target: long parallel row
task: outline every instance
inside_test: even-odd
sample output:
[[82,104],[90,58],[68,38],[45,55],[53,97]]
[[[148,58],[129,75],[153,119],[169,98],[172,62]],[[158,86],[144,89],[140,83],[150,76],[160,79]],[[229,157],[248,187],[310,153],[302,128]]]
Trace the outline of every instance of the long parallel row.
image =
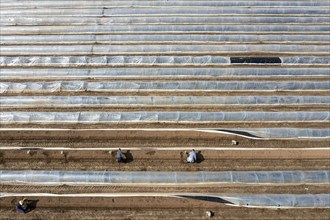
[[[5,184],[52,184],[57,183],[74,184],[107,183],[134,184],[138,183],[151,184],[157,183],[222,184],[302,184],[319,186],[320,190],[311,195],[214,195],[218,199],[225,199],[233,205],[245,206],[329,208],[329,196],[328,189],[330,173],[326,168],[326,154],[309,152],[301,154],[303,150],[298,139],[303,138],[308,140],[314,148],[320,143],[326,151],[324,143],[329,139],[330,105],[330,43],[330,2],[325,0],[265,0],[242,0],[236,1],[214,0],[201,1],[195,0],[143,1],[131,0],[115,1],[57,0],[49,1],[3,0],[0,4],[0,67],[0,116],[1,130],[12,134],[0,137],[0,147],[10,146],[0,153],[0,181]],[[139,157],[115,169],[122,170],[203,170],[203,172],[93,172],[105,168],[91,150],[87,156],[97,163],[89,162],[82,154],[75,158],[72,152],[61,151],[54,160],[46,150],[23,150],[15,155],[15,143],[23,148],[34,145],[33,139],[36,135],[49,149],[60,144],[49,139],[67,141],[65,145],[74,148],[90,144],[83,141],[89,139],[102,146],[119,131],[130,135],[130,130],[113,131],[118,128],[142,128],[154,126],[161,129],[172,128],[177,124],[184,129],[194,128],[203,140],[209,134],[233,134],[262,141],[266,148],[282,147],[282,138],[296,150],[288,154],[260,155],[259,162],[266,165],[260,168],[254,160],[242,162],[239,156],[231,161],[231,166],[238,169],[248,163],[253,164],[246,170],[275,170],[269,164],[279,162],[280,168],[287,171],[208,172],[206,169],[227,170],[220,165],[225,162],[212,159],[211,164],[177,164],[176,168],[162,167],[151,169],[146,164],[155,165],[148,153],[145,157],[150,159],[139,165]],[[44,171],[13,171],[18,164],[30,162],[33,169],[67,169],[95,165],[86,169],[92,172]],[[73,129],[65,135],[56,137],[55,129]],[[144,132],[146,147],[157,140]],[[101,156],[115,167],[111,152]],[[89,129],[87,136],[79,133],[77,128]],[[209,140],[209,146],[219,146],[219,140]],[[101,128],[109,129],[109,133],[97,134]],[[245,151],[236,149],[238,153],[232,155],[243,155]],[[23,161],[14,160],[14,156],[21,156]],[[220,127],[203,129],[215,125]],[[293,158],[287,159],[293,154],[297,155]],[[163,149],[159,154],[167,153]]]
[[[11,122],[20,123],[43,121],[45,115],[53,114],[50,119],[63,118],[62,114],[75,115],[92,115],[93,121],[105,118],[125,119],[123,123],[143,118],[164,118],[151,110],[150,107],[171,105],[172,109],[167,112],[160,112],[160,115],[170,115],[171,120],[198,121],[205,115],[211,115],[212,121],[232,120],[264,121],[307,120],[316,128],[319,114],[322,120],[328,121],[326,114],[329,103],[327,97],[330,87],[329,74],[329,1],[254,1],[245,0],[237,2],[225,1],[97,1],[93,2],[83,1],[1,1],[1,55],[0,62],[3,69],[1,73],[0,91],[6,97],[0,98],[3,111],[1,119],[4,124]],[[27,107],[55,109],[61,106],[71,107],[83,106],[87,108],[96,105],[111,108],[122,104],[131,107],[132,111],[124,113],[116,112],[91,112],[85,113],[80,110],[69,112],[25,112]],[[192,105],[242,105],[238,111],[191,112],[181,112],[180,107],[187,104]],[[305,108],[312,105],[318,105],[318,109],[307,112],[301,109],[296,113],[278,110],[274,113],[260,110],[265,105],[279,105],[284,108],[297,105]],[[232,56],[268,56],[279,59],[280,63],[265,62],[256,60],[232,64]],[[220,97],[208,96],[205,92],[222,92],[230,95]],[[277,92],[276,96],[265,95],[253,96],[255,92]],[[159,92],[168,92],[175,96],[171,99],[160,96]],[[120,93],[131,92],[130,96],[112,97],[115,92]],[[181,98],[183,92],[195,92],[192,96]],[[21,108],[21,111],[9,113],[10,107]],[[194,80],[176,81],[186,77],[194,78]],[[258,107],[259,112],[251,111],[251,107]],[[237,92],[246,97],[234,97]],[[141,111],[141,107],[149,107],[145,111]],[[104,79],[101,83],[93,79]],[[63,79],[64,81],[53,81],[53,79]],[[151,81],[141,81],[142,77]],[[177,106],[177,110],[173,112],[173,106]],[[111,81],[118,78],[124,81]],[[253,117],[259,113],[260,118]],[[139,111],[133,111],[139,106]],[[63,95],[58,97],[49,95]],[[218,79],[227,79],[223,82]],[[287,97],[283,98],[281,92]]]
[[92,2],[84,0],[78,1],[77,0],[68,2],[66,1],[44,1],[36,0],[32,6],[30,2],[3,0],[0,5],[7,8],[36,8],[34,7],[41,8],[45,7],[48,8],[96,8],[131,7],[138,7],[145,6],[143,7],[166,6],[185,6],[183,7],[192,6],[204,7],[211,6],[218,7],[235,6],[244,7],[248,6],[259,7],[265,6],[267,7],[271,6],[284,7],[294,7],[311,6],[315,7],[319,6],[321,7],[328,6],[328,1],[271,1],[273,0],[264,1],[256,0],[252,1],[248,0],[230,1],[226,1],[222,0],[218,1],[211,0],[203,1],[199,1],[193,0],[189,1],[185,0],[173,1],[152,1],[148,0],[136,1],[132,0],[114,1],[110,3],[100,0],[96,0]]
[[329,183],[330,179],[330,171],[269,171],[247,172],[88,172],[54,171],[0,171],[0,179],[2,183],[13,183],[18,182],[22,183],[45,184],[82,184],[86,183],[95,184],[114,184],[137,183],[154,183],[152,184],[168,183],[241,183],[271,184],[278,183],[287,184],[291,183],[300,184],[323,183]]
[[185,105],[189,106],[208,105],[212,106],[245,105],[256,105],[295,106],[299,105],[322,106],[328,106],[330,103],[330,97],[326,96],[221,96],[223,97],[217,96],[110,96],[112,97],[104,96],[13,96],[0,97],[0,108],[13,108],[52,107],[61,108],[70,107],[68,108],[77,107],[86,107],[90,108],[97,107],[116,107],[121,106],[125,107],[148,106],[168,106]]
[[330,114],[328,111],[320,112],[314,112],[310,111],[308,112],[0,112],[0,119],[3,124],[30,123],[76,123],[90,123],[94,124],[103,123],[164,123],[168,122],[185,123],[204,123],[227,122],[258,122],[262,123],[271,122],[330,122]]
[[[1,98],[3,124],[18,123],[53,122],[57,118],[66,119],[71,122],[80,122],[71,118],[83,118],[88,114],[89,122],[114,121],[122,123],[143,121],[150,122],[178,121],[195,122],[204,118],[208,121],[230,121],[234,120],[251,121],[297,121],[306,119],[310,124],[318,121],[320,113],[323,120],[328,121],[326,113],[329,102],[327,96],[330,88],[329,57],[329,1],[251,1],[246,0],[237,2],[221,1],[130,1],[112,2],[96,1],[92,3],[85,1],[33,1],[1,1],[1,53],[0,62],[3,69],[0,74],[4,82],[0,82],[0,93],[6,97]],[[81,109],[70,112],[49,111],[61,107],[73,108],[78,106],[88,108],[97,106],[110,108],[119,106],[132,108],[130,112],[82,112]],[[264,63],[257,61],[237,63],[233,64],[230,56],[263,56],[270,55],[274,58],[280,57],[280,63]],[[298,105],[304,108],[317,105],[317,109],[295,113],[278,110],[274,113],[260,110],[265,105],[277,105],[278,109]],[[181,105],[202,106],[218,105],[218,108],[208,113],[201,111],[202,107],[195,112],[180,112]],[[225,110],[219,112],[220,105],[241,105],[238,112]],[[151,107],[172,106],[168,112],[152,112]],[[111,96],[117,93],[124,93],[131,92],[129,96]],[[205,95],[211,92],[224,95],[220,97]],[[35,112],[36,107],[41,110],[48,107],[48,112]],[[19,112],[9,113],[10,107],[15,107]],[[259,112],[252,112],[250,107],[257,107]],[[31,113],[25,112],[27,107],[33,108]],[[186,98],[184,92],[194,92]],[[164,97],[168,92],[174,98]],[[53,79],[62,79],[65,81],[53,81]],[[275,91],[277,95],[267,95]],[[111,81],[118,78],[124,81]],[[243,96],[235,97],[236,92]],[[244,65],[238,68],[233,65]],[[195,80],[186,81],[189,77]],[[101,82],[93,79],[104,79]],[[251,116],[260,113],[259,117]],[[146,83],[142,78],[150,80]],[[138,112],[133,110],[139,106]],[[251,95],[257,92],[259,96]],[[285,98],[280,92],[285,92]],[[220,79],[227,79],[223,83]],[[140,109],[147,108],[145,112]]]
[[[162,67],[166,68],[171,67],[178,67],[180,68],[193,66],[195,68],[208,66],[211,67],[230,67],[232,58],[228,57],[208,55],[190,56],[185,53],[181,56],[177,55],[173,56],[168,55],[152,56],[145,56],[135,55],[135,51],[130,55],[100,56],[97,53],[97,56],[74,56],[65,54],[63,57],[58,56],[58,52],[54,51],[54,56],[18,56],[20,57],[4,56],[0,58],[0,65],[4,67],[61,67],[59,68],[68,67],[68,68],[77,67],[91,68],[100,67]],[[301,56],[292,56],[275,58],[280,60],[284,69],[284,67],[291,68],[299,65],[304,66],[329,67],[330,59],[327,57],[306,56],[306,53]],[[241,62],[243,63],[233,63],[239,65],[245,64],[256,65],[262,67],[264,64],[256,63]],[[272,64],[270,60],[270,65],[280,66],[281,64],[277,63]],[[270,52],[265,52],[264,56]],[[173,52],[167,52],[171,54]]]
[[318,35],[314,34],[304,35],[285,35],[265,34],[261,34],[256,34],[245,35],[229,34],[224,35],[220,34],[200,34],[188,35],[188,36],[180,34],[159,34],[155,35],[151,34],[129,35],[104,34],[74,35],[23,35],[5,35],[1,36],[2,41],[0,43],[3,45],[55,45],[53,44],[62,45],[92,45],[90,44],[107,45],[109,44],[114,45],[153,45],[157,44],[159,46],[169,44],[190,45],[192,41],[197,44],[202,45],[256,45],[260,47],[260,45],[269,44],[266,46],[275,45],[291,45],[291,49],[296,45],[322,45],[326,48],[329,44],[330,35]]
[[258,82],[251,81],[235,82],[200,81],[187,81],[165,82],[127,82],[123,81],[111,82],[96,82],[74,81],[62,81],[57,82],[30,82],[18,83],[4,82],[0,84],[0,93],[21,93],[25,92],[40,93],[65,92],[77,92],[81,91],[96,92],[143,91],[148,91],[152,92],[161,91],[177,91],[175,92],[184,91],[328,91],[330,87],[330,82],[314,82],[304,81],[296,82],[292,81],[278,82],[274,81]]

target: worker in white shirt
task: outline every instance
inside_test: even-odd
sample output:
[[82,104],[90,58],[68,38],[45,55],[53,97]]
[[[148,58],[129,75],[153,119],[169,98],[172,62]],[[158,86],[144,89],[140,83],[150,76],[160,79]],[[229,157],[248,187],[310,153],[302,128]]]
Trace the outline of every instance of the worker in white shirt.
[[189,152],[185,153],[188,155],[187,160],[188,163],[192,163],[196,162],[196,153],[194,149],[192,151],[188,153]]

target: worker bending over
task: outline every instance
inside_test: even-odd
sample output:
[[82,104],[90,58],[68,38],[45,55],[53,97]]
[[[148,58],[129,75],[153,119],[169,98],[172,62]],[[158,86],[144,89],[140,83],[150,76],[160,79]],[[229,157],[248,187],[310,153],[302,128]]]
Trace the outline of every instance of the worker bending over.
[[16,210],[22,213],[27,213],[29,210],[29,201],[25,198],[24,198],[20,200],[19,201],[16,205]]
[[188,155],[187,160],[188,163],[195,163],[196,161],[197,156],[195,150],[193,149],[192,151],[188,153],[189,152],[185,153]]

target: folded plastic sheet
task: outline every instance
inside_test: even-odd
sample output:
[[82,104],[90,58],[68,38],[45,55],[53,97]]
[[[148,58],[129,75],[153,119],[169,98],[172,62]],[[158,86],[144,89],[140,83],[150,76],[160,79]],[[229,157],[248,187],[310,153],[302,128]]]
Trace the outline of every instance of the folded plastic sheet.
[[235,206],[254,207],[261,207],[268,208],[266,207],[277,208],[330,208],[330,194],[276,194],[246,195],[242,195],[232,195],[218,196],[222,199],[225,200],[227,204]]
[[235,129],[217,129],[217,131],[227,132],[228,133],[235,134],[239,134],[246,137],[252,137],[258,139],[258,138],[269,139],[297,139],[326,138],[330,138],[330,129],[325,129],[303,128],[243,128],[237,128]]
[[218,122],[284,122],[292,121],[294,122],[325,122],[330,120],[329,112],[0,112],[0,123],[4,124],[27,123],[39,124],[48,123],[65,123],[69,124],[84,123],[90,123],[94,124],[101,123],[154,123],[160,122],[167,123],[188,123],[193,122],[195,123]]
[[270,91],[305,90],[303,91],[312,90],[321,91],[330,89],[330,82],[325,81],[323,82],[308,82],[304,81],[294,82],[257,82],[247,81],[233,82],[199,81],[188,81],[166,82],[127,82],[123,81],[111,82],[97,82],[75,81],[58,81],[56,82],[25,82],[21,83],[3,82],[0,83],[0,93],[19,93],[26,92],[41,93],[64,92],[83,92],[87,91],[94,92],[111,92],[129,91],[133,92],[146,91],[193,91],[197,90],[200,91]]
[[63,17],[59,16],[45,17],[34,16],[20,17],[0,17],[0,24],[6,26],[29,25],[90,25],[92,24],[97,25],[101,24],[105,25],[116,24],[178,24],[219,24],[230,23],[247,24],[284,23],[296,24],[303,23],[317,24],[329,22],[330,18],[325,16],[326,17],[280,17],[270,16],[264,17],[252,16],[248,17],[244,16],[228,17],[220,15],[216,17],[207,15],[204,17],[195,17],[191,16],[181,17],[159,17],[155,16],[151,17],[146,16],[144,17],[101,17],[103,18],[95,17]]
[[187,34],[197,32],[197,33],[202,32],[208,33],[209,32],[224,32],[228,33],[233,32],[244,33],[267,32],[286,32],[290,33],[295,32],[323,32],[324,34],[329,33],[330,27],[326,25],[308,25],[296,24],[292,25],[278,24],[268,25],[270,24],[260,25],[185,25],[170,25],[164,24],[150,25],[105,25],[95,26],[91,25],[87,26],[26,26],[1,26],[0,29],[1,33],[7,33],[4,35],[11,35],[18,34],[16,35],[35,34],[87,34],[96,33],[100,34],[123,33],[127,34],[132,33],[160,33],[164,32],[173,34],[175,32]]
[[0,98],[0,107],[10,107],[14,108],[27,107],[108,107],[123,106],[127,107],[134,106],[160,106],[183,105],[257,105],[255,106],[264,105],[319,105],[323,104],[330,105],[330,96],[4,96]]
[[154,1],[112,1],[110,2],[97,0],[91,1],[32,1],[25,1],[11,2],[3,0],[0,5],[2,8],[9,7],[31,8],[38,7],[45,7],[50,8],[54,7],[58,8],[65,7],[86,7],[90,8],[97,7],[114,7],[118,6],[123,7],[149,6],[165,6],[169,7],[178,6],[185,6],[183,7],[192,6],[206,7],[240,6],[256,6],[262,7],[270,6],[268,7],[279,6],[300,6],[298,7],[307,6],[311,6],[315,7],[320,6],[327,6],[330,4],[326,1],[246,1],[242,0],[238,1],[195,1]]
[[60,78],[73,79],[71,78],[79,79],[102,78],[129,78],[136,77],[140,78],[157,77],[168,77],[172,78],[183,77],[246,77],[252,78],[269,77],[285,77],[289,76],[290,78],[301,77],[330,77],[330,73],[328,68],[261,68],[263,67],[253,68],[245,67],[247,68],[151,68],[115,68],[75,69],[71,68],[59,69],[51,69],[47,68],[41,69],[34,68],[33,70],[24,68],[20,69],[14,68],[0,70],[0,79],[19,79],[17,78],[27,79],[33,78],[40,79],[52,79]]
[[184,42],[191,43],[192,40],[195,44],[202,43],[215,44],[232,42],[243,43],[260,43],[260,41],[267,43],[284,42],[300,43],[313,42],[320,42],[324,43],[329,42],[330,36],[326,35],[274,35],[270,34],[264,35],[238,35],[226,34],[228,35],[208,34],[181,35],[175,34],[159,34],[155,35],[151,34],[129,35],[94,35],[91,34],[87,35],[7,35],[1,36],[1,44],[8,44],[15,45],[24,44],[59,44],[78,44],[87,43],[91,44],[96,43],[115,43],[119,44],[140,43],[146,43],[150,42],[154,43],[159,42],[159,43]]
[[[58,55],[103,55],[134,54],[153,54],[151,55],[160,54],[201,54],[206,53],[210,54],[215,53],[220,53],[251,52],[266,51],[269,53],[305,53],[329,53],[329,47],[322,45],[276,45],[272,44],[254,45],[171,45],[169,44],[165,45],[160,44],[156,45],[81,45],[77,46],[65,45],[58,46],[52,45],[36,45],[30,46],[26,45],[22,46],[1,46],[0,51],[2,56],[14,55],[16,56],[20,55],[24,56],[31,55],[51,55],[49,54]],[[191,62],[197,58],[190,57]],[[329,61],[329,58],[323,58],[325,59]],[[214,57],[210,56],[210,60]],[[140,57],[141,61],[144,58]],[[173,57],[174,61],[177,58]],[[225,57],[221,59],[226,59]]]
[[119,184],[124,183],[245,183],[264,184],[271,183],[276,184],[280,183],[291,184],[304,184],[325,183],[329,183],[330,171],[248,171],[240,172],[236,171],[214,172],[203,171],[199,172],[156,172],[104,171],[86,172],[88,171],[8,171],[2,170],[0,173],[0,182],[5,183],[15,182],[47,184],[48,183],[62,184],[73,183],[101,183],[108,184],[115,183]]

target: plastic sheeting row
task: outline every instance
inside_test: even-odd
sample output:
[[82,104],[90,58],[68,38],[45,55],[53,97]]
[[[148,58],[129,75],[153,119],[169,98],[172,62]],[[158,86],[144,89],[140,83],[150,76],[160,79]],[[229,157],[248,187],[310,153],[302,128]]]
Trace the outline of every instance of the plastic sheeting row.
[[71,7],[76,7],[80,8],[83,7],[94,8],[101,7],[103,8],[120,6],[121,7],[134,7],[149,6],[147,7],[156,6],[166,6],[170,7],[177,6],[186,6],[184,7],[193,6],[210,6],[215,7],[234,6],[238,7],[243,6],[257,6],[261,7],[270,6],[279,6],[277,7],[294,6],[298,7],[307,6],[329,6],[329,3],[326,1],[254,1],[222,1],[162,1],[111,1],[109,2],[97,0],[92,1],[35,1],[21,1],[17,2],[11,1],[12,2],[2,1],[0,5],[1,8],[12,7],[22,7],[26,8],[45,7],[49,8],[54,7],[58,8]]
[[[26,56],[21,56],[17,57],[13,56],[4,57],[0,57],[0,66],[17,66],[22,67],[29,66],[34,67],[43,66],[66,67],[71,67],[88,66],[92,67],[109,66],[115,67],[116,66],[125,66],[129,67],[140,66],[162,66],[166,67],[175,66],[180,66],[184,67],[192,65],[195,66],[206,66],[210,65],[227,66],[230,64],[230,57],[210,56],[38,56],[34,57]],[[279,58],[282,60],[282,64],[287,65],[301,65],[305,64],[314,65],[323,65],[330,64],[330,57],[321,57],[313,56],[307,57],[301,56],[297,57],[287,57]],[[260,66],[270,64],[264,63],[259,63]],[[77,53],[75,52],[67,52],[70,53]],[[23,53],[29,53],[28,51]],[[46,52],[49,54],[52,52]],[[54,53],[57,54],[56,50]]]
[[169,34],[159,34],[155,35],[149,34],[132,35],[126,34],[128,35],[18,35],[14,36],[10,35],[1,36],[1,44],[63,44],[102,43],[121,43],[125,44],[132,43],[143,43],[147,44],[150,42],[157,43],[185,42],[197,44],[202,43],[217,44],[221,43],[236,42],[240,43],[244,42],[248,43],[255,42],[253,43],[268,42],[272,43],[274,42],[281,43],[285,42],[286,44],[289,42],[293,43],[319,42],[326,43],[330,41],[330,36],[326,35],[236,35],[220,35],[216,34],[212,35],[208,34],[185,35]]
[[6,97],[0,97],[0,107],[75,107],[80,106],[89,107],[122,106],[157,106],[180,105],[260,105],[319,105],[323,104],[330,105],[330,96],[8,96]]
[[328,122],[330,119],[330,112],[0,112],[0,123],[4,124],[27,123],[34,123],[39,124],[46,123],[86,123],[90,124],[105,123],[185,123],[230,122],[309,122]]
[[79,34],[92,34],[90,33],[107,34],[112,33],[114,34],[123,33],[127,34],[132,33],[158,33],[167,32],[174,33],[176,32],[188,34],[192,32],[229,32],[247,33],[262,32],[286,32],[290,33],[299,32],[321,32],[329,34],[330,28],[328,25],[304,25],[300,24],[296,25],[276,24],[271,25],[267,24],[263,25],[191,25],[177,25],[167,24],[169,25],[162,24],[152,25],[148,24],[144,25],[136,25],[116,25],[92,26],[94,25],[86,26],[75,26],[71,25],[63,26],[1,26],[0,30],[3,35],[11,35],[18,34],[16,35],[35,34]]
[[226,201],[225,204],[235,206],[253,207],[276,208],[330,208],[330,194],[271,194],[251,195],[242,195],[233,195],[215,196],[220,198]]
[[284,91],[301,90],[308,91],[306,90],[326,91],[330,89],[330,81],[318,82],[308,82],[304,81],[296,82],[268,82],[270,81],[262,82],[254,82],[250,81],[232,82],[198,81],[188,81],[166,82],[127,82],[123,81],[111,82],[96,82],[74,81],[62,81],[57,82],[25,82],[21,83],[3,82],[0,83],[0,93],[19,93],[26,92],[41,93],[64,92],[83,92],[87,91],[94,92],[124,92],[132,91],[130,92],[149,91],[162,91],[166,92],[175,91],[233,91]]
[[330,9],[326,8],[310,7],[302,7],[266,8],[255,8],[233,7],[216,8],[212,7],[208,8],[203,8],[195,7],[191,8],[183,7],[170,7],[156,8],[152,7],[148,8],[142,8],[123,8],[101,9],[64,9],[50,8],[28,9],[2,9],[0,12],[0,16],[25,16],[29,15],[48,16],[60,15],[65,16],[114,16],[123,15],[127,16],[148,15],[165,15],[169,16],[176,15],[214,15],[225,14],[229,15],[233,14],[264,15],[262,14],[271,15],[275,14],[296,15],[304,15],[308,14],[313,15],[322,15],[326,16],[330,13]]
[[235,23],[240,24],[244,23],[249,24],[257,24],[270,23],[274,24],[279,23],[288,23],[292,24],[305,23],[313,24],[328,23],[330,22],[330,17],[277,17],[273,16],[267,17],[248,17],[244,16],[232,17],[223,17],[222,18],[220,14],[219,17],[207,17],[209,16],[201,17],[107,17],[103,18],[95,17],[83,17],[79,18],[75,17],[10,17],[4,17],[0,18],[0,24],[9,26],[16,25],[14,26],[21,25],[86,25],[93,24],[97,25],[101,24],[105,25],[108,24],[147,24],[145,23],[154,24],[214,24]]
[[330,77],[329,68],[279,68],[250,68],[248,67],[244,68],[115,68],[75,69],[48,69],[50,68],[38,69],[34,68],[33,70],[24,68],[20,69],[14,68],[0,70],[0,79],[22,79],[20,78],[28,79],[32,78],[39,79],[54,79],[58,78],[73,79],[71,78],[79,79],[102,78],[132,78],[136,77],[140,79],[142,78],[159,77],[165,78],[192,77],[197,77],[201,78],[208,77],[248,77],[253,79],[263,77],[288,77],[292,78],[299,77]]
[[[330,47],[322,45],[276,45],[272,44],[254,45],[171,45],[169,44],[165,45],[160,44],[156,45],[81,45],[77,46],[65,45],[35,45],[31,46],[27,45],[21,46],[2,46],[0,49],[1,56],[14,55],[16,56],[21,55],[47,55],[51,54],[56,55],[106,55],[129,54],[147,54],[152,53],[153,55],[158,54],[191,54],[206,53],[210,54],[215,53],[221,53],[225,52],[228,53],[261,51],[265,51],[269,53],[309,53],[329,53]],[[192,57],[189,59],[192,60],[196,58]]]
[[234,129],[217,129],[212,131],[216,131],[224,133],[234,134],[254,139],[311,139],[311,138],[315,139],[319,139],[330,138],[330,129],[324,129],[302,128],[243,128],[238,128]]
[[133,65],[141,66],[150,65],[148,66],[157,65],[162,65],[166,66],[173,65],[204,65],[211,64],[209,65],[220,64],[222,65],[231,63],[229,57],[209,56],[64,56],[56,56],[46,57],[42,57],[0,57],[0,65],[5,66],[46,66],[50,65],[57,66],[99,66],[106,65],[117,66],[115,65],[124,66],[135,66]]
[[237,171],[213,172],[204,171],[198,172],[140,172],[100,171],[93,172],[81,171],[8,171],[2,170],[0,173],[0,182],[4,183],[15,182],[44,184],[49,183],[65,184],[70,183],[83,183],[87,184],[94,183],[214,183],[266,183],[293,183],[298,184],[321,183],[329,183],[330,171],[245,171],[241,172]]

